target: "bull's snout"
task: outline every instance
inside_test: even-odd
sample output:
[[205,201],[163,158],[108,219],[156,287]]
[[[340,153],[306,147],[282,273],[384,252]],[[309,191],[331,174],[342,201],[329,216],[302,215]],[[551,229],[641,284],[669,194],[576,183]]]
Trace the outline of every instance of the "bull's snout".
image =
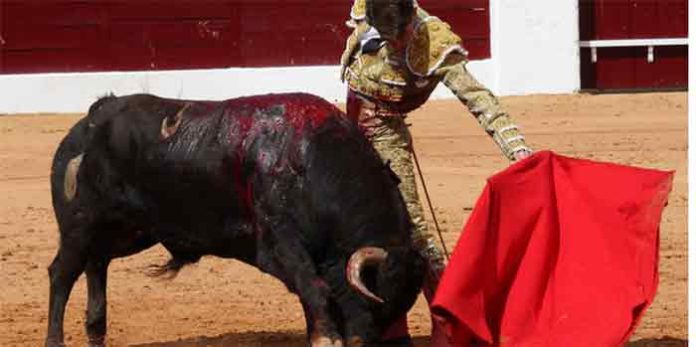
[[388,253],[383,248],[375,247],[362,247],[354,252],[349,259],[347,264],[346,273],[347,280],[350,285],[361,294],[370,299],[379,303],[384,303],[384,300],[373,293],[366,287],[361,278],[361,273],[364,266],[371,266],[378,265],[386,260]]

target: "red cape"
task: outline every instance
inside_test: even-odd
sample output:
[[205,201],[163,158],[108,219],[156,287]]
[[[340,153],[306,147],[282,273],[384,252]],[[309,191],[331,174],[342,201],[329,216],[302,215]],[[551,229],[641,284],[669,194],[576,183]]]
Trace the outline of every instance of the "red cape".
[[444,319],[454,346],[469,346],[472,341],[483,341],[479,346],[619,346],[628,340],[640,317],[655,297],[658,279],[658,231],[662,212],[670,189],[674,173],[564,157],[545,150],[511,166],[506,170],[490,178],[465,227],[442,278],[433,303],[433,311]]

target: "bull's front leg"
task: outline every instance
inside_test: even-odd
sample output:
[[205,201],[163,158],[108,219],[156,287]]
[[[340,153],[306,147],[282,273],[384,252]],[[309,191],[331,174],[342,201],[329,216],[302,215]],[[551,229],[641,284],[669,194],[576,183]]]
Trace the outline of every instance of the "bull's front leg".
[[372,303],[362,296],[349,286],[346,280],[346,261],[344,260],[331,264],[327,262],[322,270],[324,277],[331,288],[332,296],[332,300],[335,306],[334,314],[340,311],[341,321],[344,325],[340,328],[343,334],[346,347],[358,347],[375,345],[380,338],[379,325],[374,316],[370,310],[370,305],[381,305]]
[[273,218],[267,218],[260,227],[259,248],[257,262],[259,268],[279,278],[290,290],[298,295],[304,309],[308,326],[308,339],[311,347],[342,347],[343,343],[335,323],[329,314],[329,288],[325,281],[318,276],[316,267],[309,254],[300,242],[297,231],[287,219],[283,221]]

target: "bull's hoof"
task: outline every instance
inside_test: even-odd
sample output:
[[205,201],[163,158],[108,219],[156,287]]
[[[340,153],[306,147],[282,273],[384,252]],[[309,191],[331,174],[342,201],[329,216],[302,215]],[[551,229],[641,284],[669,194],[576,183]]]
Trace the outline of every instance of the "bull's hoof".
[[318,337],[316,337],[312,339],[311,343],[311,347],[343,347],[343,343],[340,338],[337,338],[339,339],[322,336]]
[[90,337],[88,343],[88,347],[106,347],[105,338],[105,336],[100,336],[102,337]]
[[60,340],[48,338],[45,342],[45,347],[65,347],[65,346],[64,342],[60,341]]

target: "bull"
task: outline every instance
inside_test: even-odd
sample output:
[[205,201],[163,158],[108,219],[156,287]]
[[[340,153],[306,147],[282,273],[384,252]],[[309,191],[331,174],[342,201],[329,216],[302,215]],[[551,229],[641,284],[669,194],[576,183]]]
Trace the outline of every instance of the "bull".
[[62,346],[64,310],[74,283],[84,271],[89,291],[85,324],[90,346],[103,346],[106,334],[106,302],[107,270],[111,259],[129,256],[160,243],[172,255],[168,262],[157,267],[157,274],[171,274],[207,255],[236,259],[278,278],[301,302],[306,320],[308,345],[315,346],[367,345],[378,340],[388,326],[412,307],[423,281],[424,261],[411,246],[409,215],[398,189],[398,177],[381,160],[357,124],[329,102],[313,95],[298,93],[246,97],[220,101],[190,101],[162,98],[145,94],[103,97],[91,105],[87,115],[74,125],[58,147],[53,160],[51,176],[52,201],[60,234],[59,250],[49,268],[50,290],[47,346]]

